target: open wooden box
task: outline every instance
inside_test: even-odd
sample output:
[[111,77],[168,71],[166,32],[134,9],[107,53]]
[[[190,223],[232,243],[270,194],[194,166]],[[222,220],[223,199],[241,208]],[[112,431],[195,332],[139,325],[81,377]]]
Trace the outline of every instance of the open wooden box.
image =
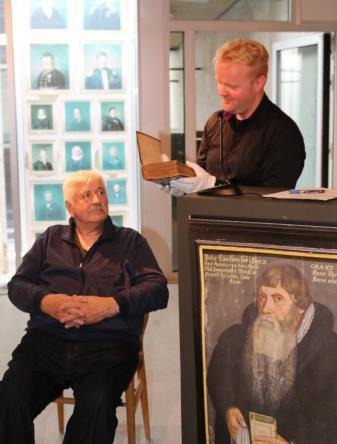
[[176,160],[166,161],[162,161],[162,154],[161,141],[147,134],[138,131],[136,132],[137,138],[137,142],[142,170],[142,175],[145,180],[154,181],[162,183],[167,183],[171,179],[181,177],[190,177],[195,176],[194,170],[185,164]]

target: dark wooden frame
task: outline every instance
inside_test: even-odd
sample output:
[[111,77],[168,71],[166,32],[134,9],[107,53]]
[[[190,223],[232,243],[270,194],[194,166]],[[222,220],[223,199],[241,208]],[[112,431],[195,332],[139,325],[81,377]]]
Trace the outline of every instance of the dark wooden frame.
[[200,333],[201,329],[200,312],[200,284],[198,270],[198,244],[205,242],[226,242],[242,244],[249,243],[257,243],[282,248],[301,250],[322,249],[327,253],[336,254],[337,250],[337,201],[322,202],[312,201],[286,201],[262,198],[262,194],[280,190],[242,187],[243,195],[226,197],[191,195],[178,199],[178,240],[179,304],[181,362],[181,404],[182,426],[182,442],[195,442],[201,444],[206,442],[204,415],[202,361]]

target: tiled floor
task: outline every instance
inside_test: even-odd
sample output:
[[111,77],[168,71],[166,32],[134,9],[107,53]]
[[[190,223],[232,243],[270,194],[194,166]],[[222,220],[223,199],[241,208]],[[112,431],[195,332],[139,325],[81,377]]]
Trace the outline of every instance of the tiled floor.
[[[151,313],[145,335],[145,358],[148,384],[150,411],[151,437],[151,444],[181,444],[180,395],[179,339],[178,312],[178,293],[176,285],[170,285],[170,297],[168,309]],[[11,304],[6,296],[0,295],[0,379],[5,369],[13,349],[23,334],[27,318],[26,314],[19,311]],[[58,431],[56,405],[51,403],[35,421],[35,428],[36,444],[62,444],[62,437]],[[119,407],[118,412],[119,423],[114,444],[127,444],[125,409]],[[145,444],[149,442],[144,438],[140,409],[137,413],[137,444]],[[66,406],[66,420],[71,413],[72,406]]]

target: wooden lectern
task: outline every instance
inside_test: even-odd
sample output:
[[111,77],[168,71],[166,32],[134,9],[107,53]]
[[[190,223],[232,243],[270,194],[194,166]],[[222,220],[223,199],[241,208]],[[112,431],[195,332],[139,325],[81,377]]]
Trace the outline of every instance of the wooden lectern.
[[[264,198],[260,195],[279,191],[274,189],[241,187],[243,194],[239,196],[204,196],[193,194],[178,198],[178,257],[181,366],[181,389],[182,443],[209,444],[214,443],[213,430],[214,409],[207,390],[207,366],[221,327],[241,322],[241,309],[254,302],[255,285],[259,275],[269,264],[294,264],[305,276],[314,299],[327,306],[333,315],[337,315],[337,200],[323,202],[319,201],[283,200]],[[240,313],[235,312],[235,307],[240,307]]]

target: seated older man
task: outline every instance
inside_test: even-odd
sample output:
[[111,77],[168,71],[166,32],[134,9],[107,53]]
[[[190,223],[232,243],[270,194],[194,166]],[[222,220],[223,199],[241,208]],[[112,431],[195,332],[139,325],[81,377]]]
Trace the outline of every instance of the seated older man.
[[137,232],[129,228],[118,228],[113,225],[108,215],[108,203],[106,187],[100,173],[89,171],[81,171],[71,175],[64,183],[64,194],[66,206],[71,216],[69,225],[52,225],[37,239],[8,285],[10,300],[20,309],[30,314],[26,333],[15,350],[0,387],[0,444],[34,443],[34,418],[67,387],[74,389],[75,407],[67,426],[64,443],[99,444],[109,444],[113,441],[117,422],[115,411],[123,391],[127,386],[137,366],[138,360],[139,335],[145,313],[166,307],[168,299],[167,283],[145,239]]

